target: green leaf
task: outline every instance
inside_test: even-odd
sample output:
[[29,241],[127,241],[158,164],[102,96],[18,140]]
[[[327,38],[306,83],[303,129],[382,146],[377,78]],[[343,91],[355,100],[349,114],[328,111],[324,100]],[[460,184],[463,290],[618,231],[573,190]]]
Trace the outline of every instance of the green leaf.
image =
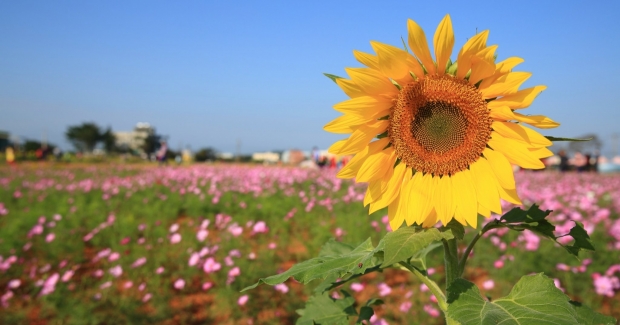
[[446,229],[450,229],[455,238],[459,240],[462,240],[464,236],[465,230],[462,224],[454,219],[452,219],[446,226],[441,228],[442,230]]
[[339,79],[343,78],[332,74],[324,73],[325,76],[329,78],[334,82],[336,83],[336,80]]
[[611,325],[616,324],[616,320],[612,317],[603,315],[594,311],[588,307],[581,304],[581,303],[574,301],[570,301],[570,303],[573,307],[577,316],[577,318],[580,324],[589,325]]
[[420,230],[412,227],[403,227],[387,234],[380,243],[379,246],[384,245],[384,260],[381,266],[383,268],[407,259],[411,257],[417,252],[425,248],[433,242],[443,239],[450,239],[454,238],[450,230],[441,232],[436,228],[429,228],[424,230]]
[[528,222],[539,221],[545,219],[553,210],[548,210],[544,211],[540,209],[538,205],[534,204],[526,211],[519,208],[514,208],[500,218],[500,220],[504,221],[508,223],[524,222]]
[[325,294],[321,294],[310,297],[303,310],[299,310],[298,312],[302,317],[299,318],[296,323],[298,325],[305,325],[324,324],[349,325],[348,316],[358,316],[353,307],[352,307],[356,300],[343,290],[345,297],[341,299],[334,299]]
[[573,141],[571,142],[580,141],[589,141],[593,139],[594,138],[580,139],[572,138],[560,137],[546,136],[544,137],[551,141]]
[[367,240],[354,249],[349,250],[350,246],[338,243],[332,240],[325,245],[322,250],[319,257],[314,258],[297,264],[281,274],[259,279],[257,283],[243,289],[242,292],[256,287],[262,283],[273,285],[286,281],[289,277],[293,277],[298,281],[305,284],[315,279],[324,279],[330,276],[334,277],[333,274],[337,274],[337,277],[342,277],[346,274],[360,274],[365,272],[369,268],[381,264],[381,258],[374,256],[383,247],[380,243],[376,250],[373,246],[370,237]]
[[574,238],[574,243],[571,245],[565,247],[568,251],[577,256],[579,251],[582,249],[594,251],[595,249],[591,241],[589,236],[585,230],[582,223],[575,221],[575,225],[570,231],[568,235]]
[[506,297],[497,299],[492,302],[486,300],[481,296],[478,288],[472,283],[463,279],[458,279],[453,282],[448,289],[448,316],[464,325],[477,324],[530,325],[560,324],[565,325],[580,324],[576,313],[567,296],[555,286],[553,280],[541,274],[523,276]]
[[370,318],[374,315],[374,311],[371,306],[384,304],[384,301],[380,299],[375,298],[371,298],[373,299],[368,300],[365,305],[360,308],[359,316],[356,322],[356,324],[363,324],[362,321],[367,320],[365,321],[370,322]]
[[409,262],[411,264],[419,269],[424,270],[428,269],[427,268],[426,261],[426,257],[428,253],[435,249],[443,246],[443,244],[438,242],[433,242],[425,248],[415,253],[411,258]]

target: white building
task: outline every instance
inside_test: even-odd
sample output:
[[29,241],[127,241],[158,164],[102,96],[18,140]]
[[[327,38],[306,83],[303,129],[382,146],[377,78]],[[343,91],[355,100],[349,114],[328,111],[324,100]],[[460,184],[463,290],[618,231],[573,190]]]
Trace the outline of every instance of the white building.
[[151,135],[155,134],[155,130],[149,123],[143,122],[139,122],[136,126],[133,131],[126,131],[114,132],[115,139],[117,147],[133,151],[140,153],[144,153],[142,147],[146,139]]

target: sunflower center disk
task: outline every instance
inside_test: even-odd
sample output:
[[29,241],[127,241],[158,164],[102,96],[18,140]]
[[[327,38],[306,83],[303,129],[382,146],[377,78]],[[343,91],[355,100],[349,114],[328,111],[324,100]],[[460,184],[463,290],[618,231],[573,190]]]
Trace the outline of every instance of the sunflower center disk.
[[491,135],[491,119],[486,104],[478,90],[468,84],[466,80],[462,80],[446,75],[441,76],[427,76],[423,79],[406,85],[401,90],[390,117],[389,136],[399,158],[409,167],[424,173],[430,173],[436,176],[451,175],[466,169],[481,156]]

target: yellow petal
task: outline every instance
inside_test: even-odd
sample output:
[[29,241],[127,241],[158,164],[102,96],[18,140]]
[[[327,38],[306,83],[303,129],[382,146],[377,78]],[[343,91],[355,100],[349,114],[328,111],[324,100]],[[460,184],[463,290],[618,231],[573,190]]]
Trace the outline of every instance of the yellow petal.
[[398,89],[390,82],[388,78],[383,75],[378,71],[367,68],[345,68],[345,70],[351,78],[366,94],[371,95],[393,94],[398,95]]
[[509,122],[494,121],[492,125],[493,130],[497,132],[503,136],[507,138],[514,139],[521,141],[528,144],[528,146],[535,147],[551,146],[553,143],[549,140],[537,132],[531,129],[515,123]]
[[522,122],[529,124],[538,128],[545,129],[555,128],[560,125],[560,124],[545,116],[541,115],[523,115],[519,113],[514,113],[515,119]]
[[516,189],[507,189],[500,187],[498,187],[501,199],[502,199],[508,202],[518,205],[522,205],[522,203],[516,191]]
[[343,78],[338,78],[337,80],[336,78],[336,83],[349,97],[353,98],[363,96],[367,95],[366,94],[361,88],[351,80]]
[[477,213],[487,218],[489,218],[491,214],[491,212],[490,210],[479,203],[478,204],[478,209]]
[[530,152],[525,144],[516,140],[505,138],[496,132],[492,132],[492,136],[488,143],[491,148],[498,151],[506,157],[510,163],[515,164],[523,168],[537,169],[541,169],[545,167],[543,163]]
[[506,106],[502,106],[498,107],[495,107],[491,109],[490,110],[490,116],[496,120],[501,121],[507,121],[516,120],[516,117],[511,109]]
[[489,77],[493,75],[496,69],[494,55],[498,45],[493,45],[482,50],[472,57],[472,61],[471,74],[468,82],[472,85],[474,85],[483,79]]
[[431,211],[433,206],[431,201],[432,197],[432,193],[430,185],[431,181],[431,175],[429,174],[424,175],[420,172],[416,172],[411,181],[411,187],[409,190],[409,213],[412,223],[416,223],[421,226],[425,219]]
[[493,76],[485,79],[482,82],[479,86],[479,89],[482,90],[487,88],[494,83],[499,78],[505,75],[510,72],[517,65],[525,61],[521,58],[515,57],[511,57],[507,59],[496,64],[496,70]]
[[433,209],[425,219],[422,225],[422,227],[428,228],[432,227],[437,223],[438,219],[437,214],[435,209]]
[[360,168],[356,177],[356,182],[367,182],[378,179],[384,176],[388,169],[393,167],[395,161],[394,152],[393,148],[387,148],[389,149],[382,150],[374,154],[369,155],[364,162]]
[[374,122],[364,125],[360,126],[357,130],[355,130],[338,151],[328,151],[338,155],[345,155],[354,154],[360,151],[369,144],[370,141],[379,134],[384,132],[388,126],[389,122],[383,120]]
[[539,94],[546,89],[546,86],[541,85],[521,90],[511,95],[506,96],[492,101],[488,103],[488,108],[491,108],[501,106],[506,106],[512,109],[519,109],[528,107]]
[[378,58],[379,68],[384,74],[390,78],[397,80],[409,75],[409,68],[407,62],[408,53],[403,50],[393,46],[375,41],[371,41],[371,45],[377,54]]
[[381,190],[381,184],[382,180],[377,180],[369,181],[368,186],[364,199],[363,204],[363,206],[367,206],[369,204],[374,202],[379,199],[382,193]]
[[343,134],[344,133],[351,133],[355,131],[359,125],[365,124],[374,120],[375,118],[356,115],[350,114],[346,114],[333,120],[324,126],[324,130],[333,133]]
[[487,159],[497,179],[500,186],[506,189],[515,189],[516,187],[513,170],[511,165],[507,159],[504,155],[496,151],[492,150],[486,147],[483,152],[484,157]]
[[397,197],[396,199],[392,201],[388,207],[388,218],[390,226],[392,230],[396,230],[403,224],[404,220],[404,215],[400,212],[399,205],[400,201],[400,197]]
[[430,74],[434,74],[436,70],[435,66],[428,47],[428,43],[424,32],[420,26],[413,20],[409,19],[408,22],[408,42],[411,49],[415,55],[422,63],[426,70]]
[[438,220],[440,220],[443,225],[447,225],[449,221],[453,218],[455,209],[454,196],[459,196],[453,194],[452,183],[449,176],[440,177],[434,177],[438,178],[436,191],[434,195],[435,203],[435,209],[437,213]]
[[456,77],[460,79],[464,79],[471,67],[471,57],[478,52],[486,47],[486,42],[488,37],[489,31],[485,30],[469,39],[462,48],[459,53],[457,59],[458,65]]
[[399,165],[395,167],[392,176],[388,182],[385,190],[381,196],[379,200],[375,201],[371,206],[369,213],[373,213],[387,206],[393,202],[397,198],[401,191],[401,187],[405,177],[407,169],[406,165],[404,163],[400,163]]
[[335,110],[346,114],[362,115],[375,115],[372,113],[379,111],[385,111],[390,109],[393,105],[391,101],[379,98],[368,96],[359,96],[361,97],[352,98],[339,103],[333,106]]
[[349,139],[343,139],[345,140],[340,140],[331,145],[328,149],[328,151],[329,153],[337,155],[339,153],[343,146]]
[[543,147],[544,148],[529,148],[529,151],[536,157],[540,159],[550,157],[554,155],[553,152],[548,149]]
[[467,221],[472,227],[476,228],[478,219],[477,214],[477,202],[476,190],[472,179],[470,170],[465,170],[454,174],[451,178],[455,191],[458,195],[454,195],[455,201],[455,217],[461,224],[466,225],[463,221]]
[[346,164],[338,173],[336,177],[346,179],[354,178],[357,174],[360,168],[368,155],[378,152],[387,146],[389,142],[389,138],[384,138],[373,142],[353,157],[348,164]]
[[353,54],[354,52],[354,57],[361,63],[367,66],[376,70],[380,70],[379,69],[378,59],[377,56],[372,54],[363,52],[354,49]]
[[523,72],[511,72],[499,78],[491,85],[485,89],[481,89],[482,96],[486,99],[491,98],[508,95],[515,93],[523,82],[525,82],[531,75],[531,73]]
[[454,35],[451,20],[449,15],[446,15],[440,23],[435,33],[434,38],[434,44],[435,54],[437,61],[437,74],[444,74],[453,49],[454,43]]
[[490,167],[486,159],[481,158],[469,166],[471,170],[479,204],[498,214],[502,214],[501,208],[498,186]]

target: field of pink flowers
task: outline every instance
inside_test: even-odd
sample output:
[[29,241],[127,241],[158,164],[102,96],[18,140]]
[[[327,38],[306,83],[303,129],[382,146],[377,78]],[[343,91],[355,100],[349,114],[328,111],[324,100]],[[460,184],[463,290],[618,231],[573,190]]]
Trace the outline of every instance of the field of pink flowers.
[[[370,237],[376,242],[389,228],[384,210],[369,216],[362,204],[365,186],[336,178],[333,170],[317,171],[297,168],[230,165],[198,165],[183,167],[164,167],[105,165],[85,166],[35,165],[0,168],[0,324],[293,324],[305,298],[312,290],[291,280],[275,287],[263,286],[244,293],[239,291],[260,278],[284,271],[297,262],[316,256],[322,244],[331,237],[355,245]],[[506,295],[522,274],[545,271],[570,296],[606,314],[620,318],[620,175],[601,175],[588,173],[518,172],[517,177],[518,189],[525,204],[537,203],[544,209],[554,210],[551,216],[558,234],[566,234],[576,220],[582,222],[592,238],[597,252],[582,255],[580,260],[553,248],[553,243],[529,232],[493,231],[476,246],[466,278],[474,282],[491,298]],[[381,274],[370,274],[344,287],[361,303],[372,297],[381,297],[386,303],[375,307],[374,324],[441,324],[443,320],[427,288],[404,272],[389,269]],[[430,253],[429,271],[439,283],[443,277],[441,251]]]

